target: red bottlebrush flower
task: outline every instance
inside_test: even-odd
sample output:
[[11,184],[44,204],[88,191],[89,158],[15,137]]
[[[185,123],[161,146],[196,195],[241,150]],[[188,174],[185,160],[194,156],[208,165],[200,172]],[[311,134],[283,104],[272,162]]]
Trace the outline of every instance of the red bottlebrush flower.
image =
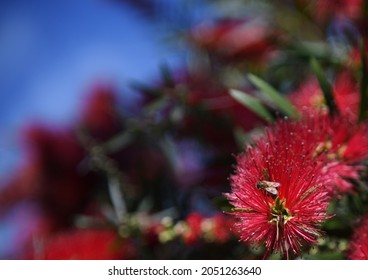
[[97,260],[128,259],[134,258],[135,252],[133,245],[127,240],[123,240],[119,238],[116,232],[109,230],[75,230],[73,231],[61,233],[45,240],[41,240],[36,244],[40,247],[35,248],[33,253],[27,258],[32,259],[59,260]]
[[334,161],[325,165],[321,170],[320,174],[324,179],[325,184],[329,190],[331,194],[339,194],[348,193],[353,191],[353,184],[345,179],[347,178],[354,179],[359,179],[359,172],[364,167],[357,165],[349,165],[343,162],[338,162]]
[[118,132],[121,127],[121,122],[120,117],[117,111],[117,95],[112,87],[104,86],[96,86],[92,91],[90,95],[88,95],[85,101],[84,108],[82,109],[81,124],[84,129],[94,137],[100,140],[105,140],[111,137]]
[[354,20],[360,19],[362,15],[363,5],[363,0],[316,0],[310,1],[300,0],[301,2],[305,2],[304,5],[309,5],[312,9],[312,14],[317,20],[321,22],[325,22],[331,19],[331,18],[340,19],[348,18]]
[[226,242],[232,237],[231,226],[234,222],[232,217],[227,217],[222,214],[217,214],[212,217],[208,219],[205,223],[209,224],[210,226],[207,233],[210,235],[210,240],[214,241],[212,242],[222,243]]
[[38,194],[38,182],[39,166],[33,164],[29,164],[17,170],[17,176],[12,177],[9,181],[4,184],[0,185],[0,213],[5,212],[10,209],[22,200],[33,197]]
[[310,78],[305,82],[295,91],[289,95],[289,98],[294,105],[300,110],[308,114],[317,112],[327,113],[328,108],[327,107],[324,99],[323,94],[316,79],[314,78]]
[[[355,47],[348,53],[347,58],[345,63],[354,69],[359,69],[361,66],[362,61],[361,52],[360,48],[356,47]],[[365,52],[368,53],[368,39],[364,37]],[[367,63],[368,61],[368,60],[366,61]]]
[[194,212],[189,215],[186,219],[187,227],[188,225],[188,230],[184,232],[183,237],[184,242],[188,245],[192,245],[196,243],[201,238],[202,234],[202,223],[204,219],[204,218],[200,213]]
[[347,257],[348,259],[357,260],[368,260],[368,216],[364,216],[358,226],[355,230],[350,242],[349,249],[347,253]]
[[337,117],[332,119],[328,115],[306,116],[302,121],[298,122],[280,123],[278,133],[275,138],[279,137],[283,130],[287,130],[294,135],[298,135],[305,147],[306,151],[310,151],[306,157],[325,162],[325,164],[320,170],[319,175],[323,177],[324,183],[329,191],[333,194],[352,192],[354,185],[345,178],[359,179],[359,172],[364,167],[359,163],[368,156],[368,129],[366,125],[353,123],[348,119]]
[[195,45],[207,50],[227,59],[243,59],[260,60],[266,57],[273,48],[276,38],[275,33],[270,27],[263,23],[263,24],[245,20],[224,20],[219,22],[209,23],[205,23],[196,27],[190,35],[190,39]]
[[333,86],[333,90],[337,105],[340,112],[344,115],[351,117],[355,119],[358,115],[360,99],[360,96],[357,84],[352,77],[348,72],[344,72],[338,75]]
[[335,119],[331,129],[334,131],[334,137],[332,138],[332,142],[335,147],[336,152],[339,157],[345,162],[351,163],[355,163],[360,161],[368,157],[368,128],[366,124],[362,124],[358,125],[345,120],[339,123],[339,119]]
[[[352,78],[346,71],[337,76],[333,85],[333,92],[336,103],[340,113],[343,115],[355,120],[357,119],[359,107],[360,97],[358,89],[356,84]],[[324,96],[316,79],[312,78],[303,84],[300,88],[290,95],[290,99],[296,107],[308,113],[327,113],[328,109],[324,99]]]
[[329,193],[318,175],[323,162],[319,162],[311,157],[311,149],[314,145],[311,131],[307,131],[312,137],[302,137],[298,134],[298,130],[303,131],[305,126],[291,124],[287,122],[282,122],[268,132],[263,139],[258,139],[253,148],[249,147],[245,153],[237,157],[236,173],[231,176],[232,192],[227,195],[231,203],[235,207],[233,214],[237,219],[235,227],[240,234],[240,239],[248,243],[265,244],[266,248],[265,258],[270,252],[277,251],[288,257],[289,254],[296,255],[300,254],[302,245],[316,243],[316,239],[321,234],[317,225],[329,217],[326,212],[329,199]]
[[83,212],[88,202],[92,188],[93,176],[87,176],[82,174],[78,171],[78,167],[84,156],[84,150],[70,131],[60,130],[54,130],[42,127],[34,126],[26,131],[25,140],[29,154],[29,158],[24,168],[19,171],[20,176],[16,176],[10,183],[1,190],[0,195],[1,208],[4,207],[8,208],[13,206],[22,200],[29,200],[36,201],[42,213],[50,222],[50,230],[56,230],[70,225],[74,214]]
[[316,10],[320,18],[325,18],[330,16],[335,15],[335,17],[347,17],[353,19],[358,19],[361,15],[362,17],[363,1],[361,0],[341,0],[337,1],[331,0],[318,0],[317,3]]
[[43,212],[55,226],[55,228],[67,226],[70,224],[73,215],[82,212],[88,201],[92,187],[93,178],[82,174],[78,171],[78,167],[85,155],[84,150],[81,146],[76,138],[70,131],[64,130],[55,130],[39,127],[34,127],[28,131],[26,140],[29,145],[28,147],[32,154],[30,164],[38,165],[38,171],[35,176],[37,190],[34,197],[39,204]]

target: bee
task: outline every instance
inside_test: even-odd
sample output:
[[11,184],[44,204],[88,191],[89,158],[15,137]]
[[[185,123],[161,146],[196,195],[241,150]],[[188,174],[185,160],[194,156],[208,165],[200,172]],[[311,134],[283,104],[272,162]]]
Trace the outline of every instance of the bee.
[[264,190],[275,196],[279,194],[278,193],[277,188],[280,187],[281,184],[277,182],[264,181],[260,181],[256,183],[256,187],[261,190]]

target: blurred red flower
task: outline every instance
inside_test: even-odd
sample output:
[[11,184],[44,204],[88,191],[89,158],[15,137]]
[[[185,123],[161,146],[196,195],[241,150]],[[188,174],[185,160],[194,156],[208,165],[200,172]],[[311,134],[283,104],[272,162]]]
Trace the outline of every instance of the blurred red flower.
[[357,260],[368,260],[368,216],[364,216],[361,220],[359,224],[355,230],[350,242],[349,249],[347,253],[347,257],[348,259]]
[[[357,119],[359,107],[360,97],[359,91],[356,83],[349,72],[343,72],[337,76],[333,85],[333,92],[336,104],[341,114],[355,120]],[[294,92],[290,94],[290,99],[295,106],[308,114],[321,113],[327,113],[328,109],[324,99],[323,94],[317,81],[315,78],[310,78]]]
[[117,104],[117,94],[112,86],[100,85],[96,85],[87,96],[82,108],[80,124],[87,133],[95,139],[100,140],[107,140],[116,134],[122,127],[122,121],[119,116]]
[[[361,162],[368,157],[368,127],[364,124],[357,124],[347,119],[342,119],[339,117],[331,119],[329,116],[323,116],[317,119],[321,122],[326,122],[326,128],[315,134],[323,136],[315,139],[318,141],[313,156],[317,156],[320,154],[324,154],[327,158],[326,164],[321,170],[321,174],[325,179],[325,183],[331,193],[340,194],[353,191],[353,183],[346,178],[355,179],[359,179],[360,177],[359,172],[365,169]],[[308,128],[316,132],[316,125]]]
[[186,221],[188,227],[187,231],[184,232],[183,237],[183,241],[188,245],[193,245],[195,244],[199,241],[202,236],[202,222],[204,221],[205,217],[201,214],[198,212],[194,212],[192,213],[191,213],[187,216]]
[[[347,65],[353,68],[353,70],[358,69],[362,66],[362,62],[361,51],[359,47],[353,47],[347,55],[346,62]],[[368,40],[366,37],[362,40],[364,41],[365,51],[366,55],[368,52],[368,47],[367,42],[368,44]],[[365,25],[367,24],[365,21]],[[368,60],[366,61],[367,63],[368,61]]]
[[320,174],[324,179],[324,182],[330,193],[338,196],[339,194],[349,193],[353,192],[353,185],[347,178],[356,180],[360,178],[359,173],[364,167],[357,165],[349,165],[343,162],[334,161],[327,164],[321,169]]
[[311,9],[312,16],[316,18],[320,22],[326,23],[328,21],[332,19],[346,19],[357,20],[361,18],[363,14],[363,0],[313,0],[311,1],[302,0],[298,1],[301,2],[306,6],[308,5]]
[[233,223],[233,217],[229,217],[225,216],[222,214],[217,214],[210,218],[210,220],[213,224],[212,232],[213,238],[214,241],[217,242],[222,243],[226,242],[231,238],[233,234],[231,231],[231,226]]
[[74,214],[83,212],[87,204],[90,197],[93,184],[94,176],[90,174],[83,174],[78,167],[85,156],[84,150],[78,142],[71,131],[61,129],[57,130],[46,127],[38,126],[32,126],[26,130],[24,140],[26,147],[28,153],[26,163],[19,171],[18,175],[13,177],[8,184],[1,189],[0,196],[1,208],[4,212],[23,200],[32,201],[36,202],[41,211],[43,218],[49,221],[49,230],[52,231],[67,227],[71,224]]
[[256,60],[260,61],[266,58],[274,48],[276,39],[276,35],[272,28],[264,23],[247,20],[241,20],[228,19],[210,23],[206,22],[194,28],[189,37],[191,42],[197,46],[221,57],[228,59],[243,59]]
[[133,244],[128,240],[120,239],[115,231],[109,230],[87,229],[85,230],[74,230],[61,233],[45,239],[38,240],[37,245],[26,259],[62,260],[98,260],[131,259],[135,257],[135,250]]

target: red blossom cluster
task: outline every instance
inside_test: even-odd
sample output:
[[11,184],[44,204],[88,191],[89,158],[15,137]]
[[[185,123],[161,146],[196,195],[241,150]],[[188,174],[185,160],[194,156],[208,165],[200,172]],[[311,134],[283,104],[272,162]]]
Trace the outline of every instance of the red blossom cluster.
[[362,10],[363,0],[340,0],[336,1],[330,0],[315,0],[311,1],[314,6],[313,8],[316,12],[315,16],[316,16],[318,20],[322,21],[326,21],[332,18],[342,19],[347,18],[355,20],[361,19],[362,15]]
[[266,256],[271,252],[280,252],[286,256],[290,255],[300,255],[302,247],[308,244],[316,243],[321,233],[319,226],[324,220],[328,218],[327,209],[329,202],[334,194],[352,191],[353,186],[347,179],[359,179],[359,172],[364,166],[356,165],[363,159],[368,157],[368,134],[365,127],[354,128],[352,124],[343,120],[332,119],[328,116],[323,115],[307,116],[298,121],[282,120],[267,130],[263,137],[257,138],[254,144],[246,149],[246,153],[238,156],[235,174],[231,176],[232,192],[227,195],[234,208],[233,214],[238,220],[235,226],[244,241],[251,243],[266,244]]
[[131,240],[124,240],[120,238],[115,230],[105,230],[93,229],[83,230],[78,230],[66,231],[51,237],[45,239],[35,240],[37,244],[37,250],[31,250],[30,255],[25,255],[26,259],[60,260],[94,260],[131,259],[135,258],[136,252]]
[[192,212],[183,220],[175,222],[169,219],[165,219],[155,223],[141,224],[141,230],[143,233],[145,239],[152,248],[159,246],[160,243],[166,243],[174,240],[178,240],[189,246],[194,246],[204,240],[211,243],[225,243],[235,237],[234,234],[228,230],[231,225],[232,225],[233,221],[231,217],[228,217],[222,214],[217,214],[211,217],[206,217],[198,212]]
[[316,244],[321,233],[320,226],[323,221],[330,217],[327,213],[328,204],[336,197],[341,198],[341,194],[354,192],[354,180],[359,181],[362,173],[366,168],[363,161],[368,158],[368,129],[366,123],[358,123],[360,96],[358,87],[349,74],[345,72],[337,76],[332,89],[339,116],[331,116],[322,91],[317,81],[312,78],[289,97],[294,105],[302,111],[302,118],[296,121],[290,120],[281,120],[267,130],[263,135],[256,138],[253,145],[248,147],[243,155],[238,156],[235,174],[231,176],[232,192],[227,195],[234,208],[232,213],[238,220],[235,226],[244,241],[253,244],[265,244],[266,248],[265,258],[271,252],[279,252],[285,256],[301,254],[301,249],[307,245]]
[[[297,121],[287,120],[279,121],[265,132],[263,136],[256,139],[254,144],[246,149],[246,153],[238,156],[235,174],[231,178],[233,192],[227,195],[234,207],[234,215],[238,218],[237,229],[241,235],[241,239],[249,243],[266,244],[266,256],[271,252],[279,252],[288,257],[290,253],[296,255],[301,255],[301,248],[307,244],[315,244],[320,234],[319,226],[328,216],[326,211],[330,201],[335,197],[348,192],[354,192],[354,185],[352,180],[359,180],[361,176],[361,171],[366,170],[363,162],[368,156],[368,132],[366,123],[357,123],[360,96],[357,85],[348,73],[338,75],[332,89],[339,115],[331,118],[322,91],[316,79],[310,80],[290,96],[291,101],[302,111],[302,119]],[[309,202],[308,197],[314,197]]]
[[[339,111],[342,115],[352,119],[357,119],[359,111],[360,98],[359,94],[359,90],[351,74],[347,72],[343,72],[337,76],[333,85],[333,94]],[[328,110],[322,91],[316,79],[314,78],[310,78],[295,91],[290,95],[290,99],[295,106],[300,109],[309,114],[318,113],[327,114]]]
[[204,49],[209,52],[219,56],[225,59],[236,60],[247,59],[256,61],[259,63],[267,59],[271,54],[277,39],[276,32],[270,27],[263,22],[229,19],[216,22],[209,22],[203,23],[195,28],[190,34],[189,39],[196,46]]

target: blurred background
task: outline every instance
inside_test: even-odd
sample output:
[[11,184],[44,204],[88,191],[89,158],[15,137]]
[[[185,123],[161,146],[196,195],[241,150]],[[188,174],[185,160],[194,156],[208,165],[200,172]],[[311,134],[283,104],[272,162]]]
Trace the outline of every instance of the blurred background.
[[[329,77],[333,78],[345,67],[354,74],[359,61],[357,53],[358,38],[365,36],[367,7],[364,1],[294,0],[271,1],[171,0],[0,0],[0,241],[0,259],[110,259],[261,258],[263,251],[240,244],[236,233],[231,231],[232,217],[222,213],[230,209],[223,194],[230,191],[228,179],[235,161],[234,157],[266,121],[231,98],[227,89],[238,88],[263,101],[272,116],[283,116],[269,100],[263,100],[246,78],[248,72],[264,77],[283,93],[292,93],[311,76],[308,64],[310,57],[317,57],[328,70]],[[334,236],[321,246],[328,258],[342,258],[351,232],[349,227],[340,243]],[[309,258],[321,258],[317,251],[310,251]]]
[[[52,127],[61,127],[70,125],[79,114],[78,109],[94,86],[101,84],[108,84],[124,92],[125,107],[133,106],[134,100],[129,84],[135,80],[151,80],[155,77],[160,64],[177,65],[182,59],[181,53],[164,43],[163,25],[158,21],[146,17],[144,4],[149,10],[157,5],[152,1],[115,1],[111,0],[53,1],[40,0],[32,1],[21,0],[11,1],[0,1],[0,148],[0,177],[3,182],[13,176],[15,167],[20,164],[24,158],[20,136],[24,127],[34,123],[42,123]],[[28,219],[22,216],[27,214],[18,212],[1,219],[0,228],[1,235],[0,257],[9,256],[14,248],[14,237],[24,230],[15,226],[13,219],[21,219],[24,227]],[[173,5],[172,1],[167,1],[166,5]]]

